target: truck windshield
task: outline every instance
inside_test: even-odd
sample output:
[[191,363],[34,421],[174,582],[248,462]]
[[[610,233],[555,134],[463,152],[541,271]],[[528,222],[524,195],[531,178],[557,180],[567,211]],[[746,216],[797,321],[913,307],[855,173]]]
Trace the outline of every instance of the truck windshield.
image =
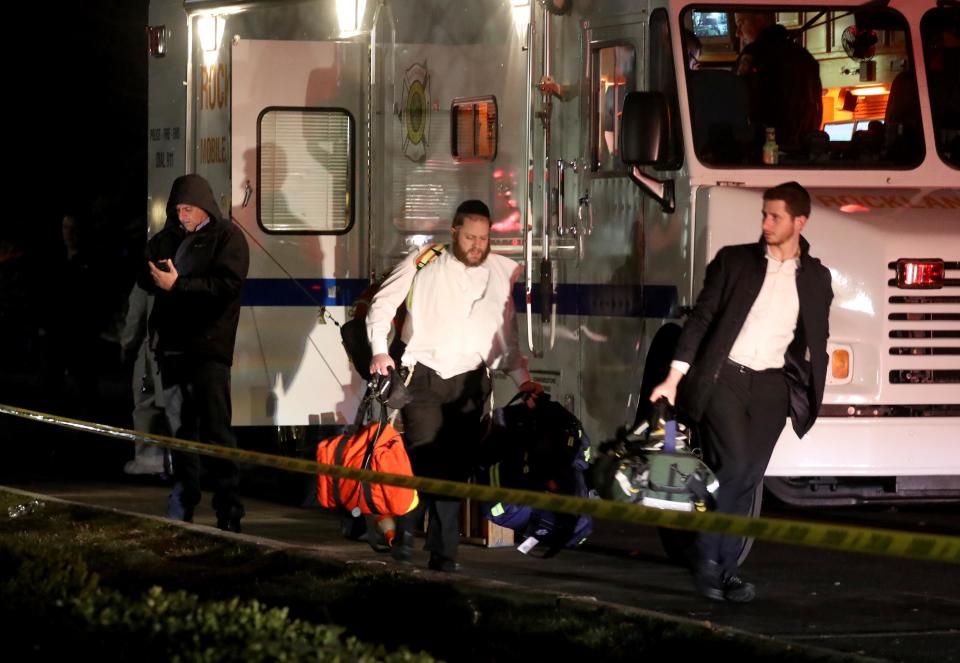
[[745,11],[734,8],[693,6],[683,13],[681,29],[695,153],[704,164],[729,167],[910,168],[922,162],[925,153],[916,82],[906,20],[897,12],[884,8],[860,9],[804,6],[803,11],[778,11],[782,7]]
[[921,31],[932,118],[937,151],[943,160],[955,167],[960,167],[960,6],[938,8],[927,13],[921,21]]

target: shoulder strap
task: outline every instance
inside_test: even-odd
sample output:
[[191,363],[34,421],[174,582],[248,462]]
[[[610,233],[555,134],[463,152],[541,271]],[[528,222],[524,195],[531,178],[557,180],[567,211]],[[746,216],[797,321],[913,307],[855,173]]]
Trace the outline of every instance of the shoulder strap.
[[431,262],[435,258],[439,256],[445,250],[446,246],[443,244],[432,244],[417,256],[415,263],[417,272]]
[[[381,403],[380,418],[376,432],[369,443],[364,456],[361,469],[371,469],[371,462],[375,448],[386,428],[387,424],[387,406]],[[381,515],[377,509],[374,500],[371,482],[365,480],[360,482],[365,500],[371,513],[375,515]]]
[[[446,247],[444,244],[433,244],[419,254],[415,262],[417,272],[418,272],[443,253]],[[412,282],[405,302],[408,310],[412,308],[413,288]]]

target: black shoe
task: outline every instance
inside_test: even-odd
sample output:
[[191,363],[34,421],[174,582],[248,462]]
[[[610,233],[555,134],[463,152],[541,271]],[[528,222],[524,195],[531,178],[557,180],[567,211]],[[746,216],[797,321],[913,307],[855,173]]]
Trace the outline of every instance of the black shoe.
[[724,601],[736,603],[747,603],[753,600],[756,596],[755,586],[751,583],[744,581],[739,575],[724,575],[717,562],[709,561],[700,565],[695,572],[695,582],[697,590],[700,594],[714,601]]
[[188,523],[193,523],[194,519],[194,512],[192,508],[183,507],[179,505],[172,508],[168,506],[166,516],[167,518]]
[[222,518],[218,517],[216,527],[221,530],[238,534],[242,532],[240,518]]
[[391,555],[394,562],[403,565],[408,566],[413,564],[413,542],[414,538],[412,534],[407,532],[398,532],[393,539],[391,550]]
[[723,593],[723,597],[726,601],[736,603],[747,603],[753,601],[756,596],[756,590],[753,584],[743,580],[739,575],[733,575],[725,578],[722,585]]
[[714,561],[709,561],[698,564],[694,572],[694,580],[697,592],[711,600],[720,601],[725,601],[722,585],[721,570],[718,563]]
[[244,509],[232,508],[225,512],[217,513],[217,528],[224,531],[241,534],[241,519],[245,514]]
[[435,554],[431,554],[428,564],[428,568],[435,571],[450,573],[458,572],[461,569],[460,564],[451,559]]
[[391,550],[391,556],[394,562],[401,565],[408,566],[413,565],[412,551],[396,547]]
[[193,523],[194,509],[192,506],[185,506],[181,500],[183,489],[183,485],[177,482],[168,498],[166,513],[166,517],[172,519],[184,522]]

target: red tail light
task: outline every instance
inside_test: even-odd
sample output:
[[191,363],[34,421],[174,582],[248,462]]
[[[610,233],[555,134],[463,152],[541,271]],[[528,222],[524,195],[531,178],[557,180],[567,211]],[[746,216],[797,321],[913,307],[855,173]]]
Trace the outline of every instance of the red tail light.
[[939,259],[899,259],[896,264],[897,286],[901,288],[940,288],[944,286],[945,270],[944,261]]
[[167,42],[169,37],[169,33],[163,24],[158,26],[148,26],[146,29],[148,44],[148,53],[155,58],[160,58],[165,56],[167,49]]

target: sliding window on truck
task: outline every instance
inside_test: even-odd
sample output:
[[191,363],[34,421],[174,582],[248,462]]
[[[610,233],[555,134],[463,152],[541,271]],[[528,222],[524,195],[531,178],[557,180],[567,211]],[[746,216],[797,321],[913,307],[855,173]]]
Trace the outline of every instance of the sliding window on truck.
[[742,11],[735,8],[693,6],[683,13],[680,26],[695,151],[701,162],[716,167],[782,167],[907,169],[920,164],[925,154],[916,72],[919,63],[913,62],[907,21],[898,12],[884,8],[843,8],[826,5],[798,8],[770,6],[769,11]]
[[943,161],[956,168],[960,168],[960,6],[936,8],[926,13],[921,21],[922,43],[936,149]]

